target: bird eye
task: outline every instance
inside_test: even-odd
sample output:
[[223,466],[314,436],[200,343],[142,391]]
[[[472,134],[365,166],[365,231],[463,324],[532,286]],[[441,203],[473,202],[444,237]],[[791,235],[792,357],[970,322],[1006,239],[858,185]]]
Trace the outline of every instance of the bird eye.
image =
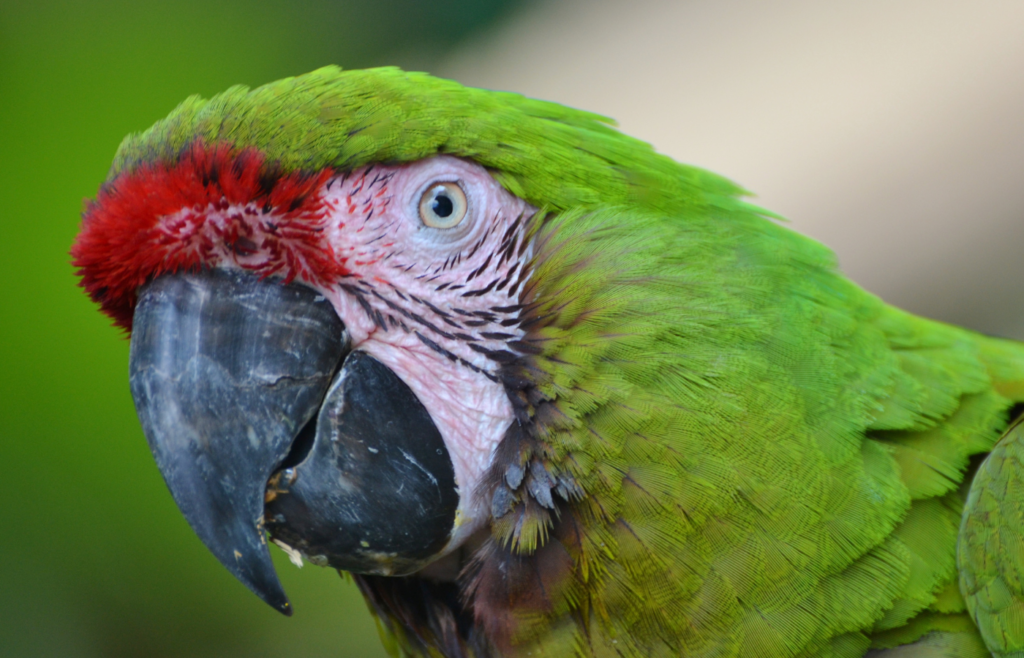
[[444,229],[455,227],[463,220],[467,212],[468,206],[466,195],[457,183],[449,182],[440,182],[430,186],[422,195],[419,205],[419,213],[421,221],[428,227]]

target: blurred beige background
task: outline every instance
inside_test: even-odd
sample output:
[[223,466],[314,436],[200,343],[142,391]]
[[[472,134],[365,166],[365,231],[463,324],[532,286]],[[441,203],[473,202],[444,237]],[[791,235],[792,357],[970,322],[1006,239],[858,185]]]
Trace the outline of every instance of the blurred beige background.
[[1024,338],[1024,116],[1024,2],[940,0],[829,2],[790,0],[763,3],[734,0],[657,1],[565,0],[531,5],[472,39],[440,63],[433,72],[471,85],[516,91],[616,117],[623,131],[643,139],[671,157],[725,174],[756,193],[760,204],[791,219],[791,226],[832,246],[849,276],[890,302],[915,312],[999,335]]

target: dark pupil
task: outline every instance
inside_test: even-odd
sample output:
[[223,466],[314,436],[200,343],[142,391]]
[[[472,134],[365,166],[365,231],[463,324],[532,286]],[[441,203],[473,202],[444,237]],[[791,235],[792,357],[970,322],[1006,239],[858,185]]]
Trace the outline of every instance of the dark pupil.
[[441,192],[436,195],[432,207],[432,209],[438,217],[446,218],[450,216],[454,209],[453,202],[447,194]]

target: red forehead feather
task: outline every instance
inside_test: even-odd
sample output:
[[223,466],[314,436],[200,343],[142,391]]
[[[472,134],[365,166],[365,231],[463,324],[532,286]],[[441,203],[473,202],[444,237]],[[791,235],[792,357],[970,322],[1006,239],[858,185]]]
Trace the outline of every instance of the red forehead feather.
[[[138,286],[161,274],[206,266],[222,246],[251,245],[255,236],[269,258],[254,270],[262,276],[280,276],[288,280],[298,277],[315,284],[333,281],[346,272],[324,235],[325,210],[320,189],[333,174],[328,168],[312,175],[300,172],[279,175],[268,166],[262,153],[254,149],[237,150],[224,144],[210,146],[197,142],[183,152],[177,161],[147,163],[105,185],[84,213],[81,229],[71,250],[73,265],[77,267],[81,285],[118,325],[130,331]],[[208,212],[228,212],[227,221],[206,224]],[[167,218],[183,211],[186,217],[175,223]]]

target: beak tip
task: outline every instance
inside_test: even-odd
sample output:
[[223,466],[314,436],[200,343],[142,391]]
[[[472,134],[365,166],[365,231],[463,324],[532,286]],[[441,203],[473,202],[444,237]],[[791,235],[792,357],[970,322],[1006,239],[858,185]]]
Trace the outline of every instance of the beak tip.
[[277,589],[277,591],[268,591],[256,592],[259,597],[266,603],[282,614],[288,617],[292,616],[293,612],[293,607],[282,589]]
[[[243,554],[234,551],[235,562],[231,563],[221,560],[231,573],[263,601],[273,608],[286,616],[291,616],[294,610],[277,575],[266,546],[258,548],[252,547]],[[212,551],[217,554],[216,550]]]
[[281,585],[276,581],[271,585],[265,585],[257,590],[254,589],[258,596],[269,605],[286,616],[291,616],[293,612],[291,604]]

